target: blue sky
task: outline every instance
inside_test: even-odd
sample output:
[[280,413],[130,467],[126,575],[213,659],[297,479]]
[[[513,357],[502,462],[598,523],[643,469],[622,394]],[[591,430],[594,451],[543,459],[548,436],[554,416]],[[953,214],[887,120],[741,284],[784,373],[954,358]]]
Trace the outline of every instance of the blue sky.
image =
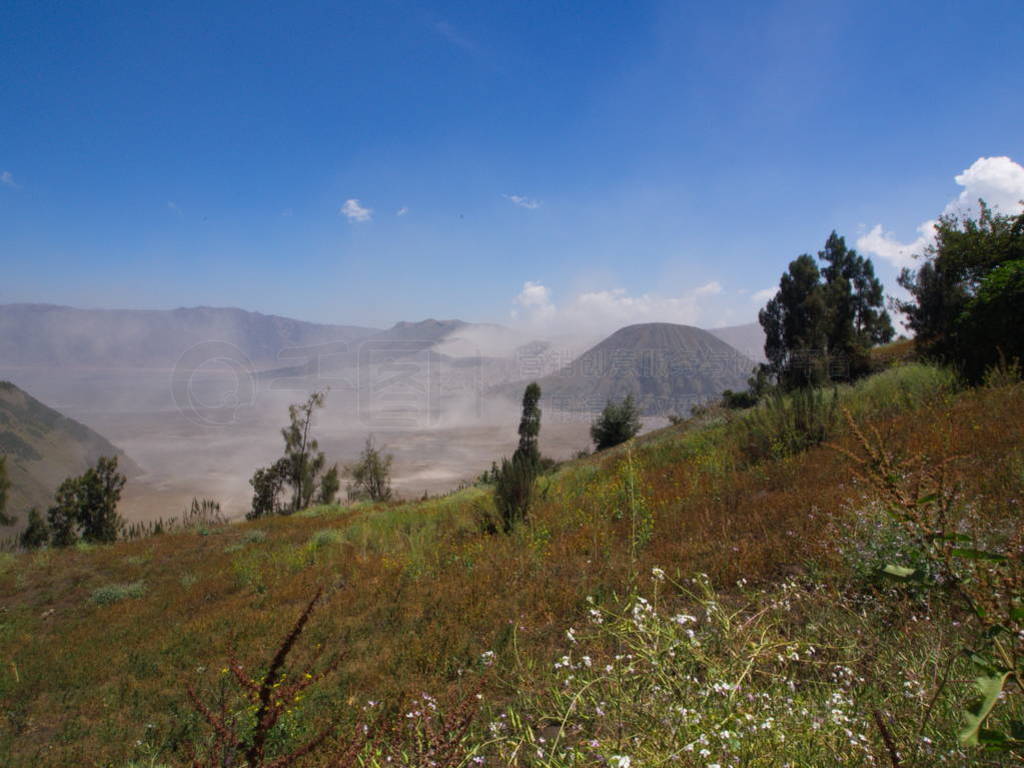
[[111,307],[232,306],[320,321],[381,325],[429,316],[569,326],[663,319],[709,326],[754,320],[762,292],[799,253],[818,250],[832,228],[870,249],[888,286],[920,227],[961,194],[990,189],[1013,202],[1024,157],[1024,3],[1008,2],[549,2],[199,3],[54,3],[7,0],[0,11],[0,216],[1,302],[28,301]]

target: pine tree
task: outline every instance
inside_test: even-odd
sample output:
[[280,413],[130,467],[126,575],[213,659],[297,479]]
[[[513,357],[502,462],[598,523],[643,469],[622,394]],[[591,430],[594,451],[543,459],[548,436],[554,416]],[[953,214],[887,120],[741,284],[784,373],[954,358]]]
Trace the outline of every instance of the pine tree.
[[80,478],[66,478],[58,488],[55,494],[55,503],[48,511],[48,522],[51,533],[51,542],[54,546],[61,547],[73,545],[78,541],[79,493]]
[[27,527],[22,532],[19,538],[19,542],[22,547],[26,549],[37,549],[42,547],[49,543],[50,539],[50,530],[46,521],[36,508],[32,508],[29,512],[27,518]]
[[52,544],[56,546],[68,546],[76,543],[80,538],[88,543],[109,543],[117,540],[124,530],[124,522],[116,510],[125,481],[125,476],[117,472],[117,456],[101,458],[81,476],[69,478],[62,482],[55,495],[55,505],[47,512]]
[[766,371],[785,389],[822,384],[833,378],[855,378],[867,372],[869,347],[890,341],[894,333],[890,319],[883,307],[884,299],[881,283],[875,276],[872,262],[846,247],[845,239],[833,231],[817,257],[825,265],[820,270],[813,257],[805,253],[791,262],[780,280],[778,292],[759,313],[759,321],[765,332]]
[[512,458],[525,461],[536,469],[539,468],[541,459],[538,442],[541,424],[541,411],[539,404],[541,389],[537,383],[533,382],[526,387],[523,395],[521,420],[518,428],[519,444]]
[[124,527],[124,521],[116,510],[126,480],[125,476],[117,471],[118,459],[114,457],[100,457],[95,466],[89,469],[81,478],[79,489],[80,494],[78,520],[83,540],[90,543],[109,543],[117,540]]
[[12,525],[16,522],[16,518],[6,513],[7,495],[11,484],[7,476],[6,465],[6,456],[0,456],[0,526],[7,526]]
[[536,469],[525,456],[514,456],[512,460],[503,459],[496,478],[493,497],[504,532],[508,533],[520,522],[527,518],[532,502],[534,484],[536,477]]

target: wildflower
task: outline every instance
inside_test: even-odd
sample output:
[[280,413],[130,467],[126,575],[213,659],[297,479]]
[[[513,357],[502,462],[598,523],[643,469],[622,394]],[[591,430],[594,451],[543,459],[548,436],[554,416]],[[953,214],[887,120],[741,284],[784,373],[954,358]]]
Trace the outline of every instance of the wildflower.
[[651,571],[652,578],[656,581],[660,582],[665,580],[666,576],[665,571],[658,567],[654,567]]
[[631,757],[625,756],[614,755],[610,758],[609,765],[613,768],[630,768],[631,764]]

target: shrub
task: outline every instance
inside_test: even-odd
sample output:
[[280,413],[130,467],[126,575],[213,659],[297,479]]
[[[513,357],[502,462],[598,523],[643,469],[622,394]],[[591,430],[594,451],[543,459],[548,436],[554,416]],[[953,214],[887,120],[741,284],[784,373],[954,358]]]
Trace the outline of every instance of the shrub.
[[370,728],[356,727],[350,737],[340,740],[336,737],[337,721],[332,719],[302,743],[292,746],[283,745],[274,737],[279,733],[282,718],[301,701],[306,691],[336,670],[340,658],[336,658],[317,670],[309,667],[302,673],[288,674],[287,661],[322,596],[319,589],[279,645],[265,672],[257,677],[252,676],[232,653],[226,668],[246,703],[242,714],[235,713],[222,693],[217,704],[210,705],[203,701],[191,685],[187,689],[190,701],[212,732],[205,744],[188,744],[189,764],[198,768],[244,765],[254,768],[281,768],[295,764],[303,758],[330,745],[334,747],[332,765],[348,767],[357,765],[357,758],[366,743]]
[[596,450],[600,451],[622,443],[634,437],[642,429],[638,410],[631,395],[627,395],[620,403],[609,400],[604,410],[591,427],[591,435]]
[[108,585],[95,589],[92,593],[91,598],[94,603],[101,605],[106,605],[115,603],[130,598],[141,598],[146,593],[146,587],[143,581],[133,582],[134,583]]
[[[936,662],[928,645],[912,656],[882,640],[868,663],[861,645],[850,640],[879,630],[840,594],[791,582],[757,591],[743,587],[740,601],[716,591],[704,574],[677,582],[655,567],[653,596],[646,598],[634,591],[626,600],[605,606],[591,599],[588,624],[566,632],[568,643],[541,687],[530,669],[522,668],[519,699],[507,716],[492,723],[494,764],[562,768],[588,768],[592,766],[799,766],[966,765],[965,755],[942,729],[955,715],[945,700],[932,702],[927,718],[920,714],[928,692],[916,681],[930,679]],[[864,664],[881,675],[908,675],[901,695],[885,699],[865,689]],[[907,763],[878,741],[880,706],[892,713],[883,733],[898,740]],[[912,670],[891,670],[895,660],[912,664]],[[671,609],[659,591],[674,592]]]
[[387,501],[393,496],[390,481],[390,471],[394,456],[385,454],[375,447],[372,434],[367,439],[359,460],[347,470],[352,479],[347,489],[348,497],[352,500],[369,499],[375,502]]
[[200,500],[194,497],[189,508],[182,517],[182,527],[187,528],[194,528],[220,526],[228,524],[228,519],[222,514],[219,502],[205,498]]
[[790,456],[823,442],[829,437],[837,422],[838,390],[800,388],[787,395],[776,393],[767,399],[758,407],[749,411],[746,415],[741,432],[742,449],[747,458],[753,461]]
[[494,488],[494,503],[503,529],[506,533],[511,531],[516,524],[526,519],[533,499],[533,492],[537,469],[527,456],[517,455],[511,460],[503,459]]
[[310,548],[316,550],[335,544],[343,540],[343,533],[337,529],[323,529],[317,531],[310,537],[309,544]]

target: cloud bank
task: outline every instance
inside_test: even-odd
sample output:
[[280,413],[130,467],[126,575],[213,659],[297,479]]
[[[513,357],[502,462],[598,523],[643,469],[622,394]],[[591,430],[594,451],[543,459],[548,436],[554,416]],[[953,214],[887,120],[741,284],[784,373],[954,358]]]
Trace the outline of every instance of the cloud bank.
[[[958,196],[946,205],[943,214],[966,213],[975,207],[979,199],[983,199],[991,207],[1005,214],[1016,214],[1022,210],[1021,202],[1024,198],[1024,168],[1008,157],[981,157],[968,168],[954,177],[954,181],[963,188]],[[937,220],[933,219],[924,222],[917,227],[918,237],[909,243],[901,243],[879,223],[857,240],[857,248],[866,253],[875,255],[887,261],[897,268],[909,267],[914,264],[914,256],[921,253],[934,242]]]
[[549,289],[540,282],[527,281],[515,299],[512,317],[515,323],[538,333],[552,333],[605,334],[630,324],[654,322],[666,322],[693,325],[700,320],[702,313],[702,302],[723,292],[721,284],[713,281],[693,289],[677,297],[666,297],[648,293],[634,296],[623,289],[616,289],[581,292],[562,305],[555,304]]

